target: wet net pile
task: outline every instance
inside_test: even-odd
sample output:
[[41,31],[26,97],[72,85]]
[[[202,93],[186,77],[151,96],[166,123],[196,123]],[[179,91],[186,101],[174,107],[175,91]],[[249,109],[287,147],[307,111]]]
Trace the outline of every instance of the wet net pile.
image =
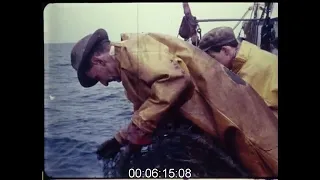
[[143,147],[140,152],[133,154],[129,154],[123,150],[117,154],[113,159],[103,159],[103,168],[104,176],[108,178],[129,178],[129,169],[139,169],[143,170],[156,168],[160,170],[167,169],[173,169],[177,170],[190,168],[192,177],[230,177],[248,177],[248,175],[241,166],[242,165],[238,164],[229,156],[225,152],[210,136],[206,135],[188,120],[176,121],[158,125],[158,128],[153,137],[153,141],[150,145]]

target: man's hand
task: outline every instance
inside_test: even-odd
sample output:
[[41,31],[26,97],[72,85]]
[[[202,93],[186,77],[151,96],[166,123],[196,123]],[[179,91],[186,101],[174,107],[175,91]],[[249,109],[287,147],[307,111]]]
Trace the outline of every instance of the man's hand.
[[[98,159],[105,158],[105,159],[114,157],[120,150],[120,148],[123,146],[114,138],[113,138],[106,141],[99,146],[97,151],[96,152],[98,156]],[[128,144],[125,149],[125,151],[126,153],[131,155],[132,154],[137,153],[141,150],[142,146],[141,145],[129,144]]]
[[122,145],[114,138],[111,139],[106,141],[99,146],[97,151],[96,152],[98,155],[98,159],[105,158],[110,158],[114,156],[119,152]]

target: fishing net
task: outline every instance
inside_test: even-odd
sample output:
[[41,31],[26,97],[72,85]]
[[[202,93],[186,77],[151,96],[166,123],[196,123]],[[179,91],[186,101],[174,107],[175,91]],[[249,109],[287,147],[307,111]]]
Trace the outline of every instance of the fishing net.
[[140,152],[133,154],[128,154],[124,149],[111,159],[103,159],[103,170],[105,178],[129,178],[129,169],[139,169],[143,170],[156,168],[160,170],[163,169],[173,169],[177,170],[190,168],[192,177],[212,177],[226,177],[230,178],[235,177],[248,177],[248,175],[239,164],[233,161],[233,159],[224,152],[220,145],[209,136],[205,134],[198,128],[189,121],[180,119],[178,122],[177,120],[160,124],[154,134],[152,144],[143,147]]

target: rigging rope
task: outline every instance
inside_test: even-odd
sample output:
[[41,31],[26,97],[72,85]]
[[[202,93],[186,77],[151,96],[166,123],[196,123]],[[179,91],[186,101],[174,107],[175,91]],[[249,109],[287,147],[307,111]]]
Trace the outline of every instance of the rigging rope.
[[[252,11],[252,7],[250,6],[243,16],[242,15],[241,19],[245,19],[244,18],[248,13],[251,9]],[[241,21],[237,21],[239,22],[234,26],[233,30],[235,30],[237,28]]]

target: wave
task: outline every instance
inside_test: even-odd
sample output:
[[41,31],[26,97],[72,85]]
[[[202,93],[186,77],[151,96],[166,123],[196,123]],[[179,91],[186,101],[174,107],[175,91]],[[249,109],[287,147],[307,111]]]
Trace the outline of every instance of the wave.
[[44,107],[44,112],[48,112],[46,113],[50,112],[51,113],[58,112],[62,112],[58,109],[54,108]]
[[97,100],[102,101],[103,101],[114,98],[119,98],[119,93],[113,93],[115,94],[111,94],[104,96],[103,96],[97,99]]
[[59,138],[47,138],[46,136],[45,141],[45,146],[48,147],[53,148],[54,152],[56,150],[63,155],[68,155],[76,153],[74,152],[80,153],[83,155],[93,153],[98,145],[96,142],[86,142],[73,139],[67,137]]
[[71,64],[70,63],[62,64],[61,63],[56,66],[63,66],[61,67],[66,66],[71,66]]
[[84,172],[94,172],[95,176],[101,176],[102,171],[95,153],[98,143],[94,142],[86,141],[82,141],[65,137],[56,137],[58,138],[50,137],[45,137],[45,153],[44,151],[45,159],[45,170],[48,175],[54,177],[87,177],[92,175],[85,174]]

